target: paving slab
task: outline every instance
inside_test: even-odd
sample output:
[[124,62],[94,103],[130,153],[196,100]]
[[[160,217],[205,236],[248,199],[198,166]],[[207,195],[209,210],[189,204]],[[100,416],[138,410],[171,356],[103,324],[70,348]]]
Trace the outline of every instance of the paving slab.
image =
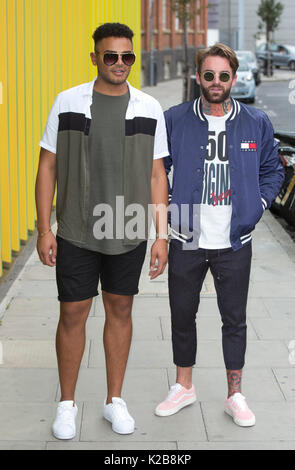
[[19,450],[46,450],[47,443],[46,442],[26,441],[18,440],[20,441],[14,441],[2,440],[4,441],[0,441],[0,450],[16,451]]
[[[57,297],[46,297],[45,295],[42,297],[32,297],[28,296],[26,297],[19,296],[21,297],[12,296],[8,303],[6,307],[5,314],[1,320],[2,326],[8,321],[15,317],[19,318],[21,317],[25,318],[34,316],[35,317],[42,316],[46,315],[58,319],[60,310],[60,304]],[[94,298],[92,304],[89,316],[93,316],[94,314],[96,298]]]
[[56,368],[52,369],[46,368],[20,368],[0,368],[0,403],[4,403],[8,401],[18,403],[25,403],[30,402],[37,403],[42,402],[49,403],[54,401],[56,396],[59,380]]
[[294,299],[284,298],[283,299],[280,294],[279,298],[271,299],[267,298],[263,299],[263,303],[268,312],[269,316],[274,319],[295,319],[295,310]]
[[[51,340],[47,341],[48,340],[1,340],[3,351],[3,363],[0,367],[0,372],[2,367],[23,368],[57,368],[57,363],[55,347],[55,342]],[[87,340],[81,366],[87,366],[88,360],[90,342]]]
[[46,315],[54,316],[58,315],[59,311],[59,302],[57,298],[51,297],[32,297],[29,296],[25,297],[12,297],[9,302],[7,306],[4,318],[2,320],[2,324],[7,321],[15,317],[21,317],[34,316],[34,317]]
[[54,316],[46,315],[32,316],[32,311],[30,315],[12,316],[8,315],[2,320],[1,331],[1,336],[2,340],[27,339],[27,340],[46,339],[54,341],[58,322],[58,317],[55,313]]
[[254,266],[251,271],[251,279],[253,282],[260,281],[258,282],[265,281],[275,281],[279,280],[282,281],[295,281],[295,273],[293,264],[289,262],[288,266],[284,265],[285,266],[272,266],[266,265],[262,262],[259,266]]
[[[152,341],[142,340],[138,341],[134,340],[131,346],[128,362],[128,368],[163,368],[171,366],[172,362],[172,349],[170,341]],[[89,362],[89,367],[104,367],[105,364],[104,351],[102,342],[97,340],[92,340],[91,342]]]
[[[168,378],[166,369],[136,369],[128,367],[125,376],[122,393],[123,398],[129,403],[139,404],[152,403],[156,405],[159,399],[167,394],[168,390]],[[99,402],[98,408],[101,412],[102,405],[106,396],[107,387],[106,386],[106,378],[105,367],[99,368],[82,368],[79,374],[75,398],[79,401],[90,402]],[[59,400],[60,393],[59,388],[55,400]]]
[[[137,316],[133,313],[133,340],[162,340],[163,336],[160,318],[156,317],[141,316]],[[103,334],[105,319],[102,317],[88,317],[86,324],[86,332],[87,338],[92,339],[101,338]]]
[[250,280],[249,291],[249,297],[270,298],[282,297],[287,298],[295,298],[294,281],[279,281],[281,280],[273,281],[254,281]]
[[295,315],[294,318],[266,319],[253,318],[251,321],[259,339],[263,340],[267,340],[280,339],[288,341],[295,339]]
[[15,296],[20,297],[39,297],[43,298],[52,297],[57,298],[58,294],[57,290],[56,281],[52,279],[47,280],[20,280],[16,281],[15,288]]
[[[108,451],[133,450],[177,450],[177,442],[160,442],[156,441],[146,442],[137,441],[127,442],[123,440],[121,442],[117,441],[111,442],[69,442],[71,441],[65,443],[61,442],[48,442],[45,449],[50,450],[104,450]],[[0,444],[0,450],[1,448],[1,442]]]
[[232,450],[295,450],[295,443],[291,441],[289,442],[284,442],[279,440],[277,441],[259,441],[251,442],[253,441],[245,442],[244,441],[238,442],[226,442],[222,441],[218,442],[217,441],[211,442],[177,442],[178,450],[205,450],[209,451],[214,450],[219,450],[223,451]]
[[[25,441],[23,440],[30,441],[40,442],[55,440],[54,436],[52,435],[51,428],[56,412],[56,403],[22,403],[8,402],[6,403],[0,403],[0,414],[1,418],[0,423],[0,441]],[[79,430],[82,413],[78,413],[77,420]],[[74,440],[79,440],[79,432],[78,434]],[[80,406],[78,402],[78,408]]]
[[277,340],[260,340],[258,341],[248,341],[247,345],[246,356],[246,362],[248,367],[256,368],[265,367],[285,367],[289,365],[288,358],[288,350],[286,346],[283,341]]
[[36,260],[36,262],[25,267],[24,272],[23,270],[22,278],[24,281],[31,280],[54,280],[55,282],[56,276],[56,268],[54,267],[46,266],[42,264],[41,264],[39,260]]
[[293,366],[294,367],[282,368],[274,368],[273,371],[276,378],[284,396],[287,402],[288,401],[295,401],[295,367]]
[[251,408],[256,417],[256,425],[251,427],[239,427],[234,424],[232,418],[223,411],[223,404],[215,402],[208,403],[204,402],[201,403],[203,414],[209,441],[275,441],[291,441],[292,445],[295,445],[295,408],[292,402],[288,403],[284,402],[273,402],[270,407],[270,404],[265,402],[251,402]]

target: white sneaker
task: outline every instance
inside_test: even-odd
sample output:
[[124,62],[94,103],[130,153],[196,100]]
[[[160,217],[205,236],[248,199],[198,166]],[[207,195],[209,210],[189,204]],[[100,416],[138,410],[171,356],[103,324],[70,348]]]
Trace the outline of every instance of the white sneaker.
[[57,409],[56,417],[52,427],[53,435],[58,439],[71,439],[75,437],[76,433],[76,428],[75,419],[77,415],[78,409],[74,401],[65,401],[59,402]]
[[130,434],[134,432],[135,422],[128,412],[126,403],[122,399],[117,397],[112,397],[112,403],[106,405],[106,400],[104,403],[104,418],[112,423],[112,428],[114,432],[121,434]]

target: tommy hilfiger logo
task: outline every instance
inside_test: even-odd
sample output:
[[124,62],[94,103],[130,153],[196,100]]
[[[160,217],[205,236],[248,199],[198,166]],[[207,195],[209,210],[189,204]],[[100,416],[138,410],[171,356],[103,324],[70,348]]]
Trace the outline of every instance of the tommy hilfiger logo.
[[242,141],[241,144],[241,150],[244,151],[257,151],[257,145],[256,141],[250,140],[248,141]]

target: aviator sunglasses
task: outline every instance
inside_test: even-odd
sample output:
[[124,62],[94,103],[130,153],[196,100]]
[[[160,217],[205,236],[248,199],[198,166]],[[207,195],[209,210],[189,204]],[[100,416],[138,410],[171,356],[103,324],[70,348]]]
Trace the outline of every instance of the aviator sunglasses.
[[[224,82],[228,82],[230,80],[231,76],[229,72],[224,71],[219,74],[219,77],[220,81]],[[210,82],[214,80],[215,74],[215,73],[211,71],[208,71],[204,72],[203,76],[205,80],[206,81]]]
[[[104,53],[103,54],[103,61],[105,65],[110,66],[111,66],[118,62],[119,58],[119,55],[121,58],[123,63],[127,66],[131,66],[134,64],[136,57],[134,53],[132,52],[116,53],[118,52],[106,52]],[[98,50],[96,52],[99,54]]]

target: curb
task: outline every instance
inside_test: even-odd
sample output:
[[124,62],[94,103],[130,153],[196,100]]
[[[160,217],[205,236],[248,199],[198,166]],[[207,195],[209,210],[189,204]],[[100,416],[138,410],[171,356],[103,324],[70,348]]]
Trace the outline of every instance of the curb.
[[294,77],[282,78],[263,78],[261,79],[261,83],[275,82],[290,81],[294,79],[295,81],[295,75]]

